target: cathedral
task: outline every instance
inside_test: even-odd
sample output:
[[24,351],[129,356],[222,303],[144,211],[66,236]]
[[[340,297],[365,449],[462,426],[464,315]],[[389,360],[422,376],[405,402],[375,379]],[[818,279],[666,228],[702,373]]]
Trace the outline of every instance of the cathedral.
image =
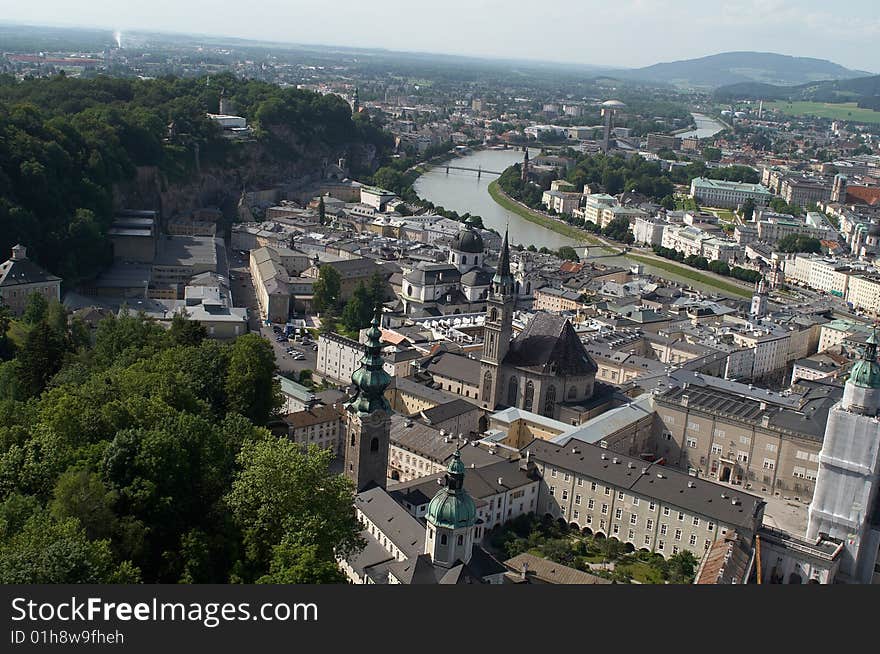
[[402,294],[404,313],[411,316],[420,316],[483,311],[494,271],[485,265],[485,245],[477,229],[478,219],[470,218],[461,224],[459,231],[451,241],[447,263],[421,263],[404,276]]
[[558,419],[560,405],[582,403],[592,398],[597,367],[566,317],[539,311],[520,334],[512,339],[512,325],[516,294],[514,279],[510,270],[510,257],[507,232],[505,233],[498,268],[492,280],[487,297],[487,308],[481,364],[480,398],[482,407],[490,411],[500,407],[514,407]]

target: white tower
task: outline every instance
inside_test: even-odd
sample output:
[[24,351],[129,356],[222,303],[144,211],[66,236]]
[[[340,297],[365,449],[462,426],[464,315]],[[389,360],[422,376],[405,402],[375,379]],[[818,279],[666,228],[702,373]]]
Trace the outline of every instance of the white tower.
[[755,295],[753,296],[751,305],[750,314],[753,318],[758,319],[763,318],[767,313],[767,308],[768,300],[764,281],[763,278],[757,282]]
[[839,572],[842,580],[854,583],[871,583],[880,545],[880,526],[876,523],[878,516],[877,496],[880,466],[880,365],[877,361],[877,333],[869,337],[862,357],[854,364],[841,401],[833,406],[829,412],[822,448],[820,452],[816,485],[809,511],[807,539],[817,539],[821,533],[841,539],[844,543]]

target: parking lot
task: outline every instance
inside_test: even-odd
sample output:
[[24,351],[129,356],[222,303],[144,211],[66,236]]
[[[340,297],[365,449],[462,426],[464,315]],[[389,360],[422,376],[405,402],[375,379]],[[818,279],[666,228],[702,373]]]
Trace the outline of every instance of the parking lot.
[[[298,377],[300,371],[307,369],[314,371],[316,367],[317,353],[313,348],[317,345],[313,342],[306,344],[298,343],[291,339],[280,343],[276,340],[278,335],[274,332],[272,327],[262,325],[261,330],[262,335],[272,343],[275,351],[276,363],[280,371],[287,376],[292,376],[287,373],[293,373],[292,377]],[[291,355],[287,353],[288,349],[293,349],[294,353],[299,352],[304,357],[300,360],[294,360],[295,353]]]
[[[280,342],[276,340],[278,334],[274,332],[273,326],[264,325],[260,319],[260,312],[249,268],[249,258],[237,251],[229,250],[231,292],[235,306],[244,306],[248,308],[250,332],[262,334],[273,346],[276,363],[280,373],[296,378],[303,369],[315,370],[317,353],[314,349],[315,343],[303,344],[292,341]],[[303,360],[295,360],[294,356],[287,353],[290,348],[302,353]]]

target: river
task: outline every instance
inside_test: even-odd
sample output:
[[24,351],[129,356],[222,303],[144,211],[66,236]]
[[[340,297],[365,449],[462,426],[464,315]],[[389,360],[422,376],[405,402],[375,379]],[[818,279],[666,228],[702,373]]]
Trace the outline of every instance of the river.
[[[419,196],[447,209],[462,213],[468,212],[482,217],[484,226],[491,228],[502,234],[509,225],[509,237],[512,244],[533,245],[555,250],[565,245],[575,246],[580,244],[575,240],[542,227],[506,210],[495,202],[488,193],[488,186],[498,175],[484,173],[478,180],[476,172],[451,170],[447,173],[444,167],[438,166],[421,175],[413,186]],[[520,149],[503,150],[481,150],[453,160],[450,165],[501,172],[515,163],[522,161],[523,154]],[[530,149],[530,157],[538,156],[540,150]]]
[[[550,230],[538,224],[530,222],[498,205],[488,193],[488,186],[498,175],[483,173],[478,180],[476,172],[453,170],[447,172],[442,164],[421,175],[413,186],[419,196],[439,206],[461,213],[468,212],[482,217],[484,225],[502,234],[509,223],[509,237],[512,244],[533,245],[538,248],[545,247],[555,250],[564,245],[583,247],[584,243]],[[481,150],[450,161],[451,165],[470,168],[479,168],[499,172],[522,160],[522,151],[518,149],[504,150]],[[718,290],[663,270],[645,264],[644,273],[718,294]],[[608,257],[603,255],[601,249],[595,248],[595,263],[629,268],[637,263],[622,256]],[[540,150],[530,149],[530,157],[538,156]]]
[[677,137],[685,138],[695,136],[701,139],[710,137],[725,129],[725,126],[716,120],[708,116],[698,113],[692,113],[696,125],[696,129],[676,134]]

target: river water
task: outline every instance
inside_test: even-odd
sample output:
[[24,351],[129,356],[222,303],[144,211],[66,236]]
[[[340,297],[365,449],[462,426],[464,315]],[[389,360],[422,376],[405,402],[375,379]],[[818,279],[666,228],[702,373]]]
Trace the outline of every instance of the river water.
[[[413,187],[419,196],[447,209],[462,213],[468,212],[482,217],[484,226],[493,229],[502,235],[509,224],[509,237],[512,244],[533,245],[555,250],[565,245],[580,245],[575,240],[530,222],[498,205],[488,193],[488,186],[498,175],[485,173],[478,179],[477,173],[469,171],[451,170],[447,173],[444,167],[435,167],[420,176]],[[452,160],[451,165],[500,172],[523,159],[523,152],[518,149],[503,150],[483,150]],[[530,149],[530,158],[539,155],[539,150]]]
[[[476,172],[453,170],[447,172],[442,164],[421,175],[413,186],[419,196],[439,206],[462,213],[468,212],[482,217],[484,225],[502,234],[509,224],[509,236],[511,244],[534,245],[538,248],[545,247],[555,250],[564,245],[583,247],[583,243],[526,220],[498,205],[488,193],[488,184],[498,176],[484,172],[478,180]],[[482,150],[451,160],[449,165],[500,172],[517,162],[521,162],[523,153],[517,149],[504,150]],[[649,265],[644,265],[644,273],[710,292],[719,293],[716,289]],[[599,247],[592,251],[597,255],[594,260],[598,263],[629,268],[637,263],[622,256],[606,257]],[[530,148],[530,157],[538,156],[539,151]]]
[[724,125],[712,118],[702,114],[696,113],[691,113],[696,123],[696,129],[691,130],[681,133],[675,135],[682,138],[694,136],[701,139],[710,137],[725,129]]

